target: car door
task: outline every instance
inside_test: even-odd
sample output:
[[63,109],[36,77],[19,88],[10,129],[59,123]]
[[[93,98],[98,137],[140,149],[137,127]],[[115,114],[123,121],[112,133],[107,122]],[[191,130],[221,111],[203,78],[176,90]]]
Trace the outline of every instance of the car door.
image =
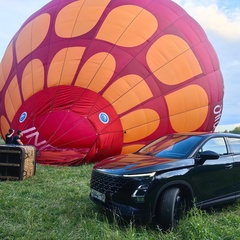
[[238,137],[228,137],[227,140],[230,148],[230,152],[232,153],[234,161],[234,179],[236,190],[236,196],[237,194],[239,198],[240,196],[240,135],[238,139]]
[[206,205],[215,203],[221,200],[231,198],[234,194],[234,190],[233,157],[227,147],[225,139],[222,137],[214,137],[205,142],[199,151],[203,151],[210,150],[215,152],[219,154],[219,158],[212,160],[207,160],[203,163],[199,164],[192,173],[192,177],[196,201],[201,204],[206,204]]

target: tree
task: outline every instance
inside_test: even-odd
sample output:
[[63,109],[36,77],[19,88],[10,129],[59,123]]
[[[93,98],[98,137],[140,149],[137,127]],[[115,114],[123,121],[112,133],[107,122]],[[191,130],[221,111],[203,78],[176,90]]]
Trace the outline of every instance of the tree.
[[231,133],[240,134],[240,126],[236,127],[235,126],[234,130],[228,131]]

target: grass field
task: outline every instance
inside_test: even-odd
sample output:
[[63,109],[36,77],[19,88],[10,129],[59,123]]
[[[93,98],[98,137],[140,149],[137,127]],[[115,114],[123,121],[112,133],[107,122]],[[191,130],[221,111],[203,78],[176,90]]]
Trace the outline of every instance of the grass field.
[[45,166],[37,164],[36,175],[22,181],[0,181],[0,239],[8,240],[12,239],[37,240],[45,239],[48,240],[61,239],[65,240],[90,239],[114,240],[139,239],[191,239],[212,240],[223,239],[228,240],[240,239],[240,204],[236,203],[210,213],[194,209],[181,221],[179,226],[175,231],[164,233],[155,226],[135,226],[133,222],[125,225],[120,225],[113,219],[108,218],[103,211],[89,200],[89,182],[91,173],[92,165],[84,165],[77,167],[62,167]]

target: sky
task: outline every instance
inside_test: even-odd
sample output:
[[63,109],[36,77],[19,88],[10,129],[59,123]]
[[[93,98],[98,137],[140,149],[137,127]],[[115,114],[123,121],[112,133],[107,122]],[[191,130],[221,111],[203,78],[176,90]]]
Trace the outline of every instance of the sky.
[[[240,126],[240,0],[173,0],[184,9],[200,24],[206,33],[218,56],[222,73],[224,80],[224,90],[223,111],[221,119],[215,131],[233,130],[235,127]],[[43,6],[51,1],[48,0],[0,0],[0,60],[1,60],[8,45],[14,35],[25,21],[29,17]]]

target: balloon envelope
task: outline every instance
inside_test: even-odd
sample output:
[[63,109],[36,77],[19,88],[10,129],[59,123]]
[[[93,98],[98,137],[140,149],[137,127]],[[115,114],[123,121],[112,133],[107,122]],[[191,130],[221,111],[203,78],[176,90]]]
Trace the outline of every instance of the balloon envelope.
[[37,162],[45,164],[78,165],[87,162],[98,161],[107,156],[136,151],[147,143],[167,133],[194,131],[213,131],[220,120],[222,111],[223,91],[223,81],[216,53],[200,25],[174,2],[166,0],[84,0],[53,0],[30,17],[17,32],[10,43],[0,64],[0,110],[1,132],[3,138],[10,127],[23,130],[22,141],[26,144],[36,145],[38,152]]

